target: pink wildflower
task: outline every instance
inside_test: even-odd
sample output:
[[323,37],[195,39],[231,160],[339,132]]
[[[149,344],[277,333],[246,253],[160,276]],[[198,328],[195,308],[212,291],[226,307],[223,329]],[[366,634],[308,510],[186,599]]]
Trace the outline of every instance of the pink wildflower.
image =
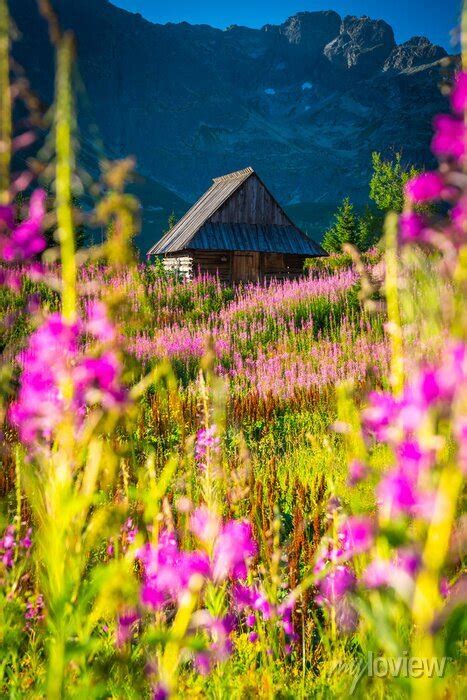
[[390,587],[403,597],[407,599],[412,594],[414,583],[414,579],[420,567],[420,558],[418,554],[409,549],[403,549],[396,552],[391,560],[376,558],[367,566],[362,575],[361,582],[365,587],[371,589],[375,588]]
[[5,262],[22,261],[29,259],[43,251],[46,246],[46,241],[43,235],[42,230],[45,213],[45,207],[46,193],[42,190],[37,190],[30,196],[29,217],[15,228],[12,220],[13,214],[11,208],[9,211],[4,209],[2,219],[6,226],[11,229],[10,237],[5,237],[0,243],[0,254]]
[[16,547],[15,532],[15,527],[12,525],[8,525],[5,531],[2,539],[0,539],[0,559],[7,568],[11,568],[13,566]]
[[352,556],[360,554],[370,549],[373,543],[373,532],[374,528],[373,523],[370,518],[359,516],[352,516],[347,518],[340,530],[340,536],[343,541],[343,545],[344,553],[348,556]]
[[399,225],[400,239],[402,243],[411,243],[415,241],[423,240],[423,235],[426,225],[424,217],[414,212],[404,212],[399,219]]
[[127,393],[121,382],[121,366],[115,354],[109,351],[96,358],[79,356],[79,347],[81,323],[67,323],[57,312],[48,317],[44,324],[30,336],[28,348],[18,358],[23,370],[21,377],[18,397],[10,408],[9,416],[12,424],[18,429],[22,442],[28,445],[35,445],[42,440],[48,442],[53,439],[55,430],[67,412],[76,418],[77,425],[81,423],[87,405],[98,403],[108,409],[120,407],[126,399]]
[[463,121],[449,115],[438,115],[434,120],[435,133],[432,142],[432,150],[435,155],[439,157],[453,158],[463,164],[465,159],[467,147],[467,131]]
[[439,199],[445,186],[441,175],[437,172],[427,172],[416,176],[407,183],[405,187],[405,193],[409,200],[416,203],[419,202],[424,202]]
[[233,647],[230,635],[235,626],[232,616],[228,615],[222,618],[213,617],[206,611],[198,611],[194,617],[193,622],[210,637],[209,648],[205,651],[199,652],[195,655],[194,659],[197,669],[202,675],[206,675],[211,669],[213,664],[225,661],[232,653]]
[[168,700],[169,696],[169,693],[167,689],[161,684],[159,684],[154,688],[152,696],[152,700]]
[[43,596],[40,594],[27,601],[26,608],[25,616],[26,622],[26,629],[31,629],[33,624],[40,622],[45,619],[44,608],[44,603]]
[[108,351],[97,357],[88,357],[81,360],[74,370],[72,375],[77,392],[84,402],[91,404],[99,403],[106,408],[110,409],[123,403],[126,397],[126,392],[120,383],[121,365],[114,352]]
[[32,546],[32,542],[31,538],[32,530],[31,528],[28,528],[27,532],[24,538],[20,540],[20,546],[27,550],[29,550]]
[[219,517],[205,506],[203,506],[196,509],[193,513],[190,519],[190,528],[193,533],[203,544],[208,545],[213,543],[220,531],[221,521]]
[[418,500],[418,496],[413,478],[411,478],[401,470],[395,469],[386,473],[381,480],[377,489],[378,503],[388,517],[403,514],[410,515],[414,513]]
[[122,613],[118,617],[116,639],[116,644],[118,648],[123,647],[132,637],[135,631],[136,623],[139,621],[140,617],[137,611],[133,609],[131,609]]
[[388,393],[371,392],[369,396],[369,405],[363,412],[364,425],[369,431],[374,432],[378,440],[384,440],[387,436],[389,428],[398,414],[399,408],[398,403],[394,397]]
[[362,577],[362,581],[365,586],[370,589],[383,587],[389,585],[391,579],[393,568],[390,562],[382,559],[374,559],[366,568]]
[[179,550],[175,534],[165,531],[160,534],[158,545],[154,546],[148,543],[138,550],[137,557],[142,563],[144,568],[144,580],[141,592],[141,599],[143,604],[154,609],[160,609],[169,603],[175,603],[189,585],[192,576],[199,575],[207,578],[210,574],[210,565],[206,554],[202,552],[186,552]]
[[99,301],[93,301],[90,305],[87,314],[86,331],[100,341],[105,343],[115,341],[116,333],[115,327],[111,322],[108,317],[106,305]]
[[215,424],[207,428],[199,430],[196,437],[195,448],[195,458],[201,468],[206,468],[206,460],[219,451],[220,440],[217,434],[217,428]]
[[219,536],[216,541],[214,549],[213,560],[213,574],[215,580],[220,581],[225,579],[230,576],[237,578],[246,578],[247,571],[246,562],[255,555],[257,550],[256,544],[252,536],[251,526],[247,521],[231,520],[224,525]]
[[328,603],[333,604],[353,588],[356,580],[355,575],[346,565],[339,565],[331,569],[328,574],[319,581],[318,586],[320,593],[316,598],[318,604]]
[[362,462],[358,460],[353,460],[349,466],[348,481],[349,485],[354,486],[365,478],[368,473],[368,467]]

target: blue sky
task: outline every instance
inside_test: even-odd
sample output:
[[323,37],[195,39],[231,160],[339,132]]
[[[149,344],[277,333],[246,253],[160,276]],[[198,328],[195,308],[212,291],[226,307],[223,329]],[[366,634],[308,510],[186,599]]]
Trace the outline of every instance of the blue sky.
[[140,13],[151,21],[161,23],[187,21],[191,23],[203,23],[222,28],[234,24],[238,24],[253,27],[259,27],[267,23],[282,23],[284,19],[298,11],[332,9],[342,14],[366,15],[386,20],[395,30],[396,40],[400,43],[414,35],[424,35],[451,51],[450,40],[450,32],[459,22],[461,0],[253,0],[247,1],[237,0],[228,2],[215,0],[111,0],[114,4],[131,11]]

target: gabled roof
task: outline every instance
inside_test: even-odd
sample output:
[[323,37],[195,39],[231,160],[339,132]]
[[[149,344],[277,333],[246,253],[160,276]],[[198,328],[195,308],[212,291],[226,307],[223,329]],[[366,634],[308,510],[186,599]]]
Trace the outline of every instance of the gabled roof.
[[253,168],[249,167],[242,170],[213,179],[213,184],[180,220],[176,223],[174,227],[169,231],[148,251],[148,255],[174,252],[184,249],[192,238],[203,225],[220,207],[254,172]]
[[326,255],[322,248],[293,225],[258,224],[214,223],[208,221],[200,229],[189,244],[190,249],[198,250],[215,249],[225,251],[254,251],[266,253],[280,253],[304,255],[312,257]]
[[149,250],[147,255],[173,253],[188,249],[249,250],[264,252],[280,252],[313,256],[326,255],[326,252],[295,225],[284,212],[288,225],[217,223],[208,221],[215,213],[252,174],[258,177],[252,167],[248,168],[213,179],[213,184],[172,229],[165,233],[163,237]]

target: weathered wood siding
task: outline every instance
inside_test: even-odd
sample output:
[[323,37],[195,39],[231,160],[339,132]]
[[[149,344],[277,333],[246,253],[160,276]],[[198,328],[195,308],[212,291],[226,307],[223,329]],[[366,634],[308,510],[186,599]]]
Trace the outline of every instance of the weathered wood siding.
[[209,219],[212,223],[236,223],[259,224],[289,225],[290,223],[275,200],[269,193],[256,175],[252,175]]
[[191,253],[193,260],[193,274],[198,274],[198,272],[205,273],[219,277],[220,281],[229,285],[232,280],[232,261],[233,255],[231,251],[216,251],[204,250],[200,251],[196,250]]
[[[163,258],[164,267],[167,271],[186,278],[191,278],[200,273],[205,273],[218,277],[223,284],[231,284],[240,280],[234,279],[236,274],[241,277],[236,270],[234,263],[235,252],[228,251],[192,250],[183,255],[168,255]],[[307,256],[289,254],[273,253],[256,253],[259,258],[256,279],[260,280],[281,279],[292,279],[300,277],[304,272],[304,263]],[[245,255],[243,250],[236,255]]]
[[263,280],[278,279],[294,279],[300,277],[304,272],[304,264],[306,256],[287,254],[264,253],[261,257],[260,270],[260,275]]

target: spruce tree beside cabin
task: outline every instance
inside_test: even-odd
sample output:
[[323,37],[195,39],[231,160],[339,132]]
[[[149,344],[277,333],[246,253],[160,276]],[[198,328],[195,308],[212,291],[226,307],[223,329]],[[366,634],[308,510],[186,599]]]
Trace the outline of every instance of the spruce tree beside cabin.
[[331,228],[325,233],[323,241],[323,247],[329,253],[342,253],[343,245],[348,243],[358,247],[360,242],[359,223],[354,211],[354,208],[350,201],[349,197],[346,197],[335,215],[335,222]]

